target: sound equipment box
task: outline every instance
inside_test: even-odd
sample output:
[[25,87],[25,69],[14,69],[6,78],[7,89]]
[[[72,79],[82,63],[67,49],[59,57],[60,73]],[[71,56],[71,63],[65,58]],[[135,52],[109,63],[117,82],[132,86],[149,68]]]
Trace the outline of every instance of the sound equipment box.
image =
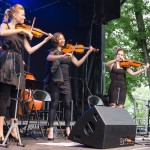
[[83,144],[87,146],[98,148],[111,148],[134,145],[136,130],[136,125],[135,123],[126,109],[122,108],[116,108],[101,106],[94,106],[88,110],[78,119],[73,127],[69,136],[69,140]]

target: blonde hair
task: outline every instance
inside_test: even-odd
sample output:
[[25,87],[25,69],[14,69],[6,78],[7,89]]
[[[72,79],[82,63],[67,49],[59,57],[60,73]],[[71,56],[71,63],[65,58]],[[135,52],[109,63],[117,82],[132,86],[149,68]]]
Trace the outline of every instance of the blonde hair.
[[54,44],[52,45],[56,47],[58,45],[59,41],[59,39],[61,35],[64,36],[61,32],[57,32],[55,33],[54,33],[52,38],[51,39],[51,43]]
[[24,10],[24,7],[22,5],[18,4],[15,5],[9,9],[6,9],[3,20],[3,22],[7,23],[13,18],[13,14],[19,11],[20,10]]

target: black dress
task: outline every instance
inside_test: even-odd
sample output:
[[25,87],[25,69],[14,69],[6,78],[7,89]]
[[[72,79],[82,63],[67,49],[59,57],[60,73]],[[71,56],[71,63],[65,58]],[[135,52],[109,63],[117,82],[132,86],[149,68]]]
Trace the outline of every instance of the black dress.
[[113,103],[120,104],[124,105],[126,97],[126,78],[125,73],[126,75],[126,70],[125,68],[119,69],[116,68],[116,66],[113,66],[110,72],[110,76],[111,82],[108,92],[109,98],[109,103]]
[[[25,48],[24,47],[24,36],[19,34],[12,34],[14,35],[5,36],[1,38],[2,40],[2,49],[4,49],[0,51],[0,82],[11,85],[14,85],[18,90],[18,88],[21,89],[25,88],[25,81],[24,68],[22,56],[22,53]],[[7,23],[8,29],[8,30],[10,29],[8,24]]]

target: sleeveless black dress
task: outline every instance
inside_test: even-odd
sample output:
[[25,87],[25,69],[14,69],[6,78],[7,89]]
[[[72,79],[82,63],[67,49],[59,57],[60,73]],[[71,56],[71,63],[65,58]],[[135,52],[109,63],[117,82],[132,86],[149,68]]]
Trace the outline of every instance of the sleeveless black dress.
[[[2,49],[4,50],[0,50],[0,82],[11,85],[14,85],[18,90],[18,88],[21,89],[25,88],[25,81],[24,68],[22,56],[22,53],[25,48],[24,47],[24,36],[19,34],[14,34],[12,35],[1,37],[2,41]],[[8,30],[10,29],[8,25]]]
[[119,69],[115,68],[117,67],[115,66],[114,65],[110,72],[110,76],[111,82],[108,92],[109,98],[109,103],[113,103],[120,104],[124,105],[126,97],[126,78],[125,73],[126,75],[126,70],[125,68]]

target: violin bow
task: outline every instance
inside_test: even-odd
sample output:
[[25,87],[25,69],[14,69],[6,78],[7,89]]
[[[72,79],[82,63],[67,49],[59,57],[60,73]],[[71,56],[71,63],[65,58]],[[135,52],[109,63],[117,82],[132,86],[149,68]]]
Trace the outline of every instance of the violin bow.
[[35,24],[36,17],[34,17],[31,28],[30,32],[32,33],[33,27],[34,29],[35,31],[43,33],[45,35],[49,36],[49,34],[39,29],[35,28],[34,28],[34,24]]
[[33,27],[35,23],[36,17],[34,17],[31,28],[30,32],[32,33]]

